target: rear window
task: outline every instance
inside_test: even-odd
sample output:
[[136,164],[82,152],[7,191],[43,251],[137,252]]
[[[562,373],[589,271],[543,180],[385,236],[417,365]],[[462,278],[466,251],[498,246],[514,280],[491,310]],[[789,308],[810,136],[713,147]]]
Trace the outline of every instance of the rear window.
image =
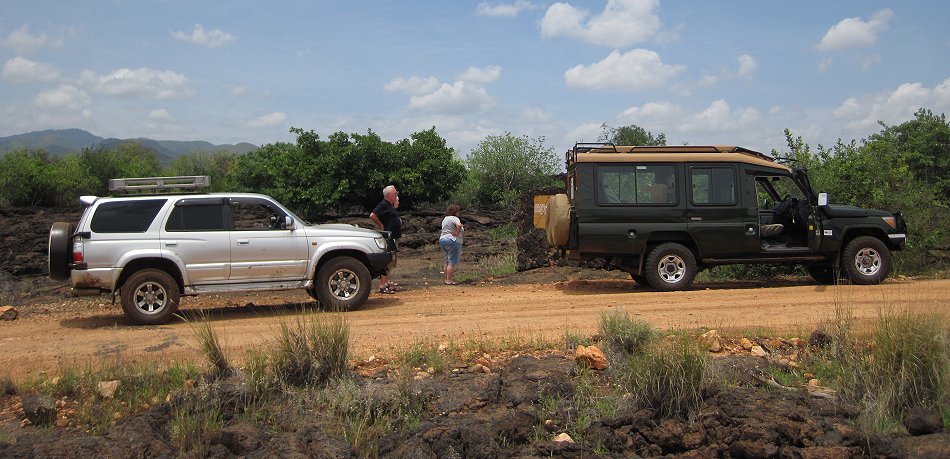
[[195,203],[197,204],[180,205],[176,206],[169,217],[165,227],[166,231],[222,231],[226,230],[224,212],[225,207],[223,203]]
[[167,201],[167,199],[151,199],[147,200],[139,200],[119,201],[103,203],[98,206],[92,218],[90,227],[93,232],[100,233],[142,233],[147,230],[159,211]]

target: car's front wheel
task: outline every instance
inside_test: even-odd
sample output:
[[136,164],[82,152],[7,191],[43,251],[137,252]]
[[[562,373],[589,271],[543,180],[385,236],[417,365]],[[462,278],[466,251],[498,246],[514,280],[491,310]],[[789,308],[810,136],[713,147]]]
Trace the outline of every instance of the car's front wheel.
[[146,325],[162,324],[168,322],[178,309],[180,297],[178,286],[174,279],[165,271],[158,269],[143,269],[131,275],[120,288],[122,306],[126,315],[137,324]]
[[651,251],[646,263],[646,275],[649,285],[657,290],[664,291],[682,290],[688,288],[692,283],[697,273],[695,257],[689,249],[680,244],[671,242],[659,245]]
[[860,236],[850,241],[846,246],[841,261],[843,270],[848,279],[854,284],[869,285],[879,284],[885,279],[892,269],[892,259],[890,251],[882,241],[872,236]]
[[341,256],[330,260],[319,269],[315,277],[315,292],[318,300],[322,306],[335,311],[345,311],[362,305],[368,297],[371,287],[371,277],[368,268],[361,262],[353,257]]

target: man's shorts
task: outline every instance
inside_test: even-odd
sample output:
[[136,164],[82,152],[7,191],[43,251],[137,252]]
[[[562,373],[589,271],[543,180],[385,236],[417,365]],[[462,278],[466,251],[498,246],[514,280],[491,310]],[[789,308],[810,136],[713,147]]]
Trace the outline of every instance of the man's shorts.
[[454,265],[452,266],[459,265],[462,246],[461,242],[454,241],[448,238],[441,238],[439,243],[444,255],[446,265]]

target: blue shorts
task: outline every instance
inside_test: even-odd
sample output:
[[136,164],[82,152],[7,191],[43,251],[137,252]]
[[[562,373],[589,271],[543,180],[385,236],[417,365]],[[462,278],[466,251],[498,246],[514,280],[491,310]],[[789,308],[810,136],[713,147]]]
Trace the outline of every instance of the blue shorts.
[[462,246],[461,242],[454,241],[448,238],[443,238],[438,241],[443,253],[446,265],[454,265],[452,266],[459,265]]

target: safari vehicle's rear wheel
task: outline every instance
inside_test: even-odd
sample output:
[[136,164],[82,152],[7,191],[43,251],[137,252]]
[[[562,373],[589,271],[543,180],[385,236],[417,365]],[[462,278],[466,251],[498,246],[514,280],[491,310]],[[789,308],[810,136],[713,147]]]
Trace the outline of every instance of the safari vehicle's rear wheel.
[[852,240],[847,244],[842,256],[842,269],[849,280],[854,284],[869,285],[879,284],[885,279],[892,269],[892,259],[890,251],[882,241],[872,236],[861,236]]
[[144,269],[131,275],[120,288],[122,306],[126,315],[137,324],[146,325],[162,324],[168,322],[178,309],[180,297],[178,286],[174,279],[165,271],[158,269]]
[[687,247],[677,243],[665,243],[658,246],[651,251],[646,262],[646,278],[652,288],[662,291],[682,290],[688,288],[692,283],[697,273],[697,268],[694,255]]
[[362,305],[368,297],[371,286],[371,277],[368,268],[361,262],[353,257],[342,256],[331,259],[319,269],[315,277],[315,287],[317,299],[322,306],[334,311],[345,311]]
[[51,227],[49,236],[48,255],[48,259],[49,275],[51,279],[58,281],[64,281],[70,279],[71,246],[70,241],[75,228],[73,224],[66,222],[56,222]]

